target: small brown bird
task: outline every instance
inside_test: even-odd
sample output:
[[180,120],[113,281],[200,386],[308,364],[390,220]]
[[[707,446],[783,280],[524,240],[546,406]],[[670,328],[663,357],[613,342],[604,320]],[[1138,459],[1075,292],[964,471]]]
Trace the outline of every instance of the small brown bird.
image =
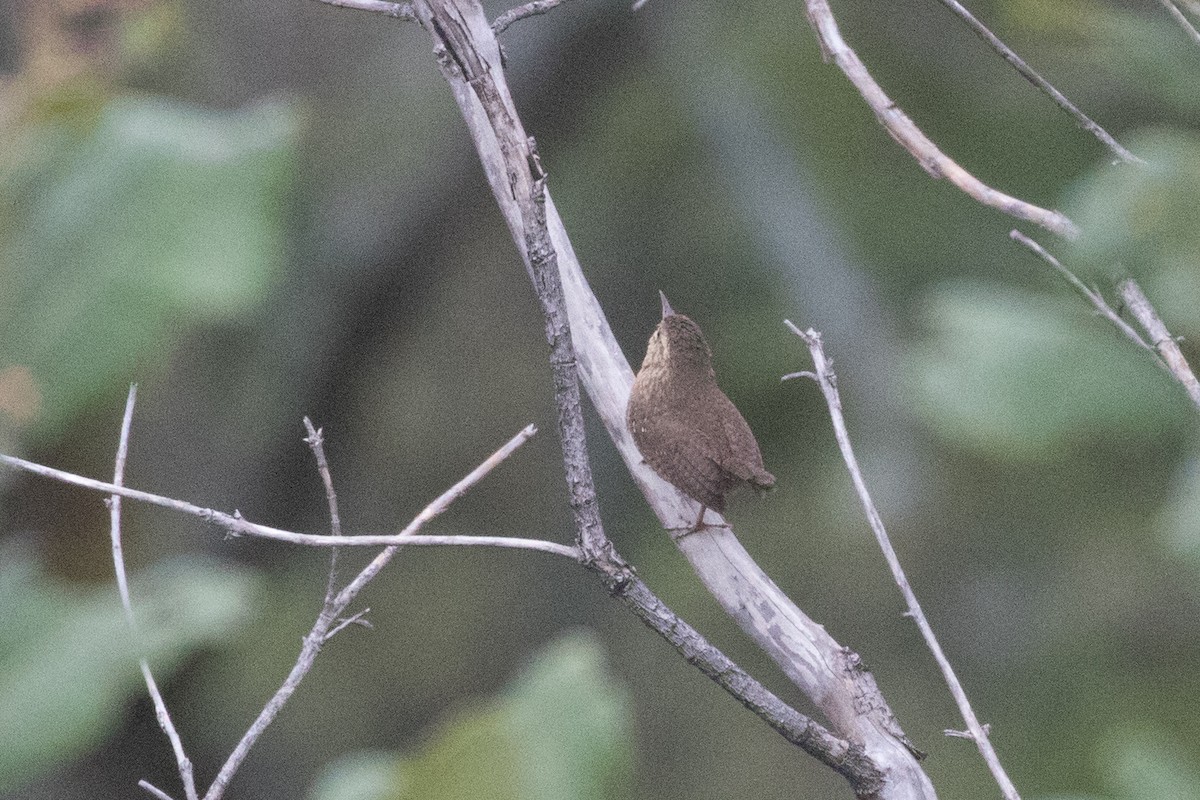
[[745,482],[757,490],[770,489],[776,478],[765,469],[758,444],[743,416],[716,384],[710,348],[697,324],[688,317],[674,312],[662,291],[662,319],[649,340],[644,361],[634,381],[626,417],[634,439],[645,460],[656,473],[703,506],[693,531],[702,529],[705,510],[709,507],[721,513],[725,508],[725,494]]

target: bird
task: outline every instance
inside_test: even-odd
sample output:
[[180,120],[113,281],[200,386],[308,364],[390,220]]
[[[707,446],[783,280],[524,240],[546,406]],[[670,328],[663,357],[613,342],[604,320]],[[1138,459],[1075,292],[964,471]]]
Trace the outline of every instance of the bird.
[[703,529],[706,509],[724,512],[727,493],[745,483],[761,493],[775,485],[775,477],[766,470],[757,440],[743,416],[718,386],[712,364],[712,352],[697,322],[674,311],[661,290],[662,318],[649,340],[645,357],[633,383],[626,416],[630,432],[645,462],[660,476],[702,506],[692,532]]

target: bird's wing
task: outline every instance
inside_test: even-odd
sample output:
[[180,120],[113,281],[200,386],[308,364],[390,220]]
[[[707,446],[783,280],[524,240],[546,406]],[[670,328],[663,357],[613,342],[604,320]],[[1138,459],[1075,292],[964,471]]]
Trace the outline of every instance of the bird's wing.
[[682,420],[661,416],[636,426],[634,433],[638,446],[647,462],[657,473],[696,501],[719,512],[725,508],[724,493],[729,489],[727,475],[720,465],[709,456],[718,445],[707,433]]
[[758,444],[747,422],[729,399],[722,392],[717,401],[724,409],[715,418],[726,446],[720,450],[725,454],[720,463],[721,468],[738,481],[748,482],[758,487],[765,488],[774,484],[774,476],[765,470]]

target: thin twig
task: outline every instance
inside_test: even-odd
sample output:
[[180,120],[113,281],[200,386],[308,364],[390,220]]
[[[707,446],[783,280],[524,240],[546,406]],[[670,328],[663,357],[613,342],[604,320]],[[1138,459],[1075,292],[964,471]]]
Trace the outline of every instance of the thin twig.
[[[1160,0],[1160,2],[1180,25],[1195,43],[1200,44],[1200,32],[1187,18],[1172,0]],[[1189,8],[1194,13],[1198,12],[1194,5]]]
[[366,11],[381,14],[392,18],[410,21],[416,21],[416,17],[410,2],[399,3],[382,0],[318,0],[318,2],[337,7]]
[[160,800],[175,800],[170,795],[155,786],[149,782],[143,779],[138,782],[139,787]]
[[897,142],[915,157],[924,169],[935,179],[945,178],[977,201],[1015,217],[1032,222],[1068,239],[1076,239],[1080,235],[1077,226],[1062,213],[1042,208],[999,191],[985,184],[942,152],[883,90],[870,74],[863,63],[843,39],[827,0],[805,0],[810,23],[817,35],[827,60],[831,58],[857,89],[882,124]]
[[1024,78],[1047,95],[1062,109],[1072,116],[1080,126],[1091,133],[1111,150],[1119,159],[1128,163],[1146,163],[1141,159],[1133,154],[1121,145],[1097,123],[1085,114],[1064,95],[1032,68],[957,0],[938,0],[963,20],[982,40],[990,46],[1015,68]]
[[1178,345],[1176,338],[1172,336],[1140,287],[1133,279],[1127,279],[1118,284],[1118,290],[1124,302],[1134,317],[1145,330],[1150,337],[1155,349],[1166,364],[1168,370],[1182,385],[1193,403],[1200,409],[1200,384]]
[[968,730],[1004,795],[1009,800],[1019,800],[1019,794],[1004,769],[989,739],[987,729],[979,722],[962,686],[940,645],[905,575],[878,511],[873,503],[852,447],[844,418],[835,375],[824,353],[820,334],[812,329],[802,331],[786,319],[784,324],[807,344],[813,359],[817,380],[829,408],[836,440],[869,523],[907,605],[908,615],[913,618],[936,661],[967,725]]
[[373,625],[365,616],[370,613],[370,608],[366,607],[352,615],[348,617],[341,619],[339,623],[329,630],[325,638],[327,642],[342,630],[354,624],[359,625],[368,629],[373,629]]
[[[322,647],[344,624],[339,618],[362,590],[387,564],[400,547],[394,544],[385,548],[344,588],[332,598],[328,598],[311,630],[304,638],[300,654],[284,682],[264,707],[224,764],[205,796],[205,800],[219,800],[252,747],[270,724],[310,670]],[[533,426],[529,426],[431,503],[407,525],[401,535],[411,535],[442,512],[503,461],[533,434]],[[361,618],[361,612],[350,619]]]
[[[167,707],[143,652],[139,657],[139,667],[156,711],[156,717],[173,750],[187,799],[194,800],[198,798],[191,761],[187,756],[180,737],[170,717]],[[110,535],[116,581],[127,625],[140,652],[144,649],[137,630],[127,578],[122,542],[121,523],[121,497],[114,493],[106,500],[110,513]],[[137,386],[132,384],[128,393],[114,466],[113,487],[121,487],[123,483],[134,407],[136,402]]]
[[[166,508],[193,516],[225,529],[230,535],[265,538],[297,545],[317,547],[337,547],[341,546],[372,547],[400,544],[415,546],[476,546],[534,550],[578,560],[581,554],[575,548],[553,542],[514,537],[455,535],[416,535],[408,532],[409,528],[397,534],[341,535],[305,534],[253,523],[236,513],[232,515],[179,500],[96,480],[1,453],[0,463],[53,480]],[[537,431],[532,425],[521,432],[502,449],[514,450]],[[430,512],[432,506],[421,513]]]
[[[1010,238],[1026,247],[1054,269],[1074,288],[1095,307],[1097,311],[1110,322],[1124,335],[1140,347],[1151,353],[1155,353],[1154,348],[1110,306],[1099,291],[1086,285],[1057,259],[1038,243],[1018,230],[1013,229],[1010,233]],[[1158,361],[1159,365],[1165,368],[1165,363]]]
[[532,0],[532,1],[511,9],[499,15],[491,24],[494,35],[498,36],[515,22],[531,17],[547,13],[567,0]]
[[[330,534],[339,537],[342,532],[337,498],[323,444],[323,429],[317,429],[306,415],[302,420],[308,434],[304,440],[313,453],[325,490],[330,520]],[[335,546],[330,552],[330,563],[324,602],[328,602],[335,592],[338,551]]]

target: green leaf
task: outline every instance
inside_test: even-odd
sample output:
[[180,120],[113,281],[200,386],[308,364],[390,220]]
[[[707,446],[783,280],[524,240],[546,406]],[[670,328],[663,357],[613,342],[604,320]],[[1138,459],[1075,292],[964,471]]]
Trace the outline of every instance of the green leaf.
[[631,796],[632,771],[631,722],[627,694],[604,669],[602,649],[592,637],[579,632],[561,638],[547,647],[501,696],[483,709],[461,715],[447,724],[418,755],[398,759],[377,753],[357,754],[334,765],[314,788],[312,800],[464,800],[484,797],[494,800],[598,800]]
[[[276,102],[232,112],[212,111],[157,99],[124,97],[105,105],[93,127],[75,133],[49,123],[26,131],[24,139],[38,142],[0,186],[0,202],[12,211],[0,228],[0,432],[14,424],[32,435],[54,434],[96,395],[140,377],[166,358],[179,335],[191,326],[245,316],[263,299],[269,278],[281,260],[283,199],[288,189],[297,122],[291,106]],[[13,406],[14,395],[25,404]]]
[[[129,699],[146,691],[137,664],[139,652],[128,632],[114,584],[85,593],[43,574],[39,563],[8,548],[0,556],[0,646],[0,792],[12,790],[97,745],[116,726]],[[200,561],[182,561],[161,565],[131,578],[133,604],[146,656],[160,684],[190,651],[230,633],[250,606],[254,584],[247,574],[231,570],[228,566]]]
[[1082,227],[1084,235],[1073,249],[1072,262],[1086,266],[1094,275],[1104,278],[1128,271],[1138,278],[1170,328],[1184,327],[1189,332],[1200,332],[1200,136],[1175,130],[1146,131],[1129,139],[1128,146],[1147,160],[1146,166],[1103,166],[1081,180],[1068,198],[1066,210]]
[[1065,289],[1061,296],[1044,296],[997,286],[962,283],[944,287],[930,295],[924,312],[933,336],[911,355],[918,411],[939,434],[961,445],[1012,458],[1029,459],[1051,457],[1058,451],[1116,435],[1152,438],[1186,423],[1188,410],[1182,390],[1150,357],[1100,320],[1086,313],[1084,303]]
[[1194,760],[1189,759],[1184,750],[1176,745],[1174,738],[1164,730],[1148,727],[1124,726],[1108,735],[1101,763],[1107,768],[1109,781],[1126,800],[1200,800],[1200,770]]

